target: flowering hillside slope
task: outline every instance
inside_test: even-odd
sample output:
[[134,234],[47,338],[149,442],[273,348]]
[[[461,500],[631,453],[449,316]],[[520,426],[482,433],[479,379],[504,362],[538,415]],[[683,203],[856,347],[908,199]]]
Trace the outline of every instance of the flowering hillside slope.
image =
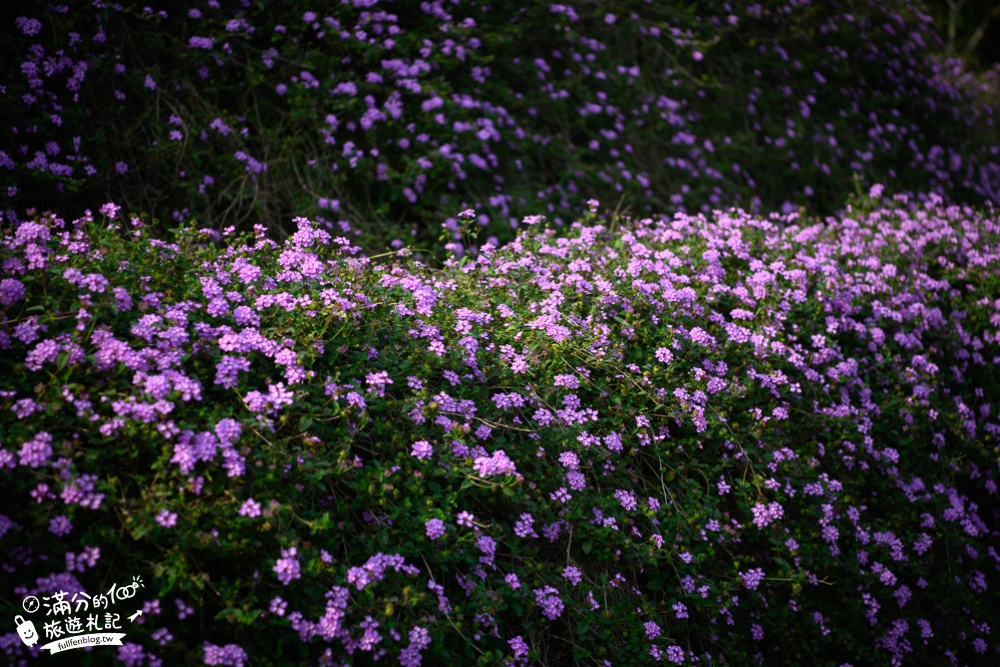
[[[529,217],[514,243],[430,270],[407,255],[372,259],[303,218],[283,245],[256,235],[181,230],[171,241],[149,234],[145,219],[108,203],[97,216],[68,221],[49,214],[18,225],[3,222],[0,255],[0,543],[4,572],[1,600],[98,590],[117,576],[143,576],[143,614],[121,647],[78,649],[83,664],[105,664],[111,651],[125,665],[253,665],[474,664],[494,665],[783,664],[892,665],[995,664],[998,654],[998,375],[1000,306],[1000,215],[931,202],[917,208],[898,198],[862,201],[850,218],[806,222],[790,216],[755,217],[734,209],[709,216],[599,220],[592,211],[560,234],[541,216]],[[8,628],[0,644],[14,665],[38,654]],[[474,212],[457,215],[474,232]]]

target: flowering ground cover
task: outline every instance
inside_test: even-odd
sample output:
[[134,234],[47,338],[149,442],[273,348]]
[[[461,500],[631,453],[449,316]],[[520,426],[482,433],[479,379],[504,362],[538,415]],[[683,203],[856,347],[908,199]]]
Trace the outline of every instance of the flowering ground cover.
[[[638,665],[642,664],[991,665],[999,659],[998,507],[1000,214],[944,204],[935,194],[922,204],[875,189],[841,217],[824,220],[728,211],[658,218],[599,217],[597,205],[558,232],[541,214],[524,219],[515,241],[427,267],[405,250],[373,258],[306,218],[279,244],[261,228],[246,234],[184,228],[163,238],[146,218],[112,204],[74,221],[46,213],[19,224],[3,221],[0,251],[0,600],[99,589],[119,573],[144,576],[144,611],[120,648],[75,649],[81,664],[168,665]],[[0,645],[10,664],[33,664],[40,647],[26,647],[8,625]],[[466,247],[476,247],[475,211],[454,212]]]
[[997,77],[976,78],[954,60],[946,60],[926,9],[912,0],[765,0],[510,2],[435,0],[404,2],[357,0],[336,3],[148,0],[135,2],[9,4],[0,14],[0,108],[0,206],[12,221],[29,207],[70,212],[71,218],[110,199],[136,210],[153,211],[174,223],[195,219],[220,231],[231,224],[246,232],[258,221],[290,234],[286,222],[302,214],[373,252],[411,242],[422,248],[434,240],[441,220],[448,220],[458,242],[457,211],[473,207],[486,231],[505,243],[525,215],[545,214],[557,225],[569,222],[590,196],[638,214],[708,211],[733,205],[794,213],[801,204],[822,215],[838,211],[856,173],[866,185],[891,182],[895,192],[935,192],[956,203],[1000,202],[1000,138],[996,121]]

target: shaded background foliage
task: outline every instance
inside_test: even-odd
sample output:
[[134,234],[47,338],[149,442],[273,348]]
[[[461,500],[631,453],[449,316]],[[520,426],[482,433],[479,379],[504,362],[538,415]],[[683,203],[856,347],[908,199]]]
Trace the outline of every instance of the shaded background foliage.
[[[459,240],[454,212],[473,206],[489,234],[508,241],[523,215],[545,213],[559,225],[592,196],[612,209],[618,203],[638,213],[706,210],[733,205],[790,211],[804,204],[821,215],[840,208],[856,174],[863,183],[890,182],[897,191],[934,192],[965,202],[1000,201],[1000,171],[994,111],[996,87],[992,72],[973,74],[952,58],[925,6],[915,2],[582,2],[577,4],[353,1],[320,9],[301,2],[243,2],[39,4],[34,13],[11,5],[0,11],[2,53],[0,194],[9,218],[30,207],[76,214],[109,199],[177,221],[193,218],[217,229],[263,222],[282,234],[292,216],[307,215],[375,250],[392,241],[432,245],[443,220]],[[974,30],[965,18],[957,23],[960,38]]]
[[943,41],[946,55],[961,58],[966,65],[979,70],[994,68],[1000,61],[1000,3],[995,0],[932,0],[928,5],[934,18],[938,33]]

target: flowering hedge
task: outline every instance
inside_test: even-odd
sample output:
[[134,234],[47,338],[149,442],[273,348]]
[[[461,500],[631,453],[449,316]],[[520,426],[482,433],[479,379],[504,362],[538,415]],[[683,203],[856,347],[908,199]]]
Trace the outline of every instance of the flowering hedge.
[[454,213],[468,205],[499,241],[508,241],[524,215],[546,213],[554,223],[568,223],[587,197],[661,214],[738,205],[790,212],[802,205],[825,214],[839,209],[856,173],[867,184],[891,182],[896,191],[935,192],[963,203],[1000,202],[1000,145],[995,118],[996,80],[976,80],[956,62],[938,58],[939,42],[920,3],[903,0],[860,3],[849,0],[608,1],[556,3],[355,0],[335,3],[282,2],[145,0],[141,3],[68,3],[0,13],[0,57],[15,65],[0,72],[0,204],[11,220],[28,206],[79,213],[111,199],[137,210],[155,210],[177,222],[194,219],[220,230],[234,223],[241,230],[305,215],[375,252],[404,240],[427,245],[444,218],[459,237]]
[[[593,211],[558,234],[541,215],[527,218],[515,241],[429,269],[404,251],[373,259],[305,219],[282,245],[265,236],[180,229],[169,242],[149,232],[149,220],[108,203],[97,216],[68,221],[48,213],[17,225],[3,222],[0,255],[0,549],[4,570],[1,600],[94,589],[123,572],[147,579],[145,611],[116,655],[125,665],[364,665],[455,665],[822,664],[995,664],[998,655],[997,442],[1000,215],[897,198],[859,199],[851,216],[822,222],[781,215],[755,217],[738,210],[660,219],[599,219]],[[8,627],[0,645],[13,665],[35,656]],[[108,647],[77,650],[82,659],[106,665]],[[457,214],[472,245],[474,212]]]

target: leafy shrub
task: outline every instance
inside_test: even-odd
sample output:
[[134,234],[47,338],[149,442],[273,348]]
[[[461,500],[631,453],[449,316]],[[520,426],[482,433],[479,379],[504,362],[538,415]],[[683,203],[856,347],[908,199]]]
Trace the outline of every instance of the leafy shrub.
[[[876,187],[848,218],[806,221],[793,214],[756,217],[738,210],[664,219],[600,219],[592,211],[558,234],[542,216],[527,218],[513,243],[429,269],[403,249],[381,264],[305,219],[282,245],[264,236],[181,228],[171,243],[149,232],[151,221],[107,204],[98,216],[67,222],[52,214],[2,228],[0,450],[0,536],[6,599],[40,592],[92,590],[122,572],[147,578],[147,613],[117,656],[124,664],[326,664],[638,665],[654,660],[682,664],[994,664],[997,658],[998,515],[996,503],[1000,222],[996,213],[884,198]],[[13,663],[31,654],[9,630],[0,643]],[[475,212],[455,216],[473,236]],[[80,655],[104,665],[106,647]]]
[[394,240],[430,244],[442,219],[459,239],[454,212],[472,206],[489,233],[506,242],[523,216],[545,212],[557,225],[569,221],[587,197],[630,204],[635,212],[703,211],[732,205],[790,212],[803,205],[823,214],[838,210],[855,173],[869,184],[892,182],[895,191],[936,192],[963,203],[1000,202],[1000,148],[994,116],[996,83],[980,86],[955,61],[943,62],[930,21],[913,2],[798,1],[525,3],[450,2],[392,3],[363,0],[334,3],[320,14],[309,2],[150,2],[53,5],[28,17],[14,4],[2,13],[0,49],[12,67],[0,74],[0,114],[3,118],[0,175],[9,220],[28,206],[78,213],[112,199],[136,210],[171,211],[176,222],[193,218],[218,230],[307,216],[375,251]]

